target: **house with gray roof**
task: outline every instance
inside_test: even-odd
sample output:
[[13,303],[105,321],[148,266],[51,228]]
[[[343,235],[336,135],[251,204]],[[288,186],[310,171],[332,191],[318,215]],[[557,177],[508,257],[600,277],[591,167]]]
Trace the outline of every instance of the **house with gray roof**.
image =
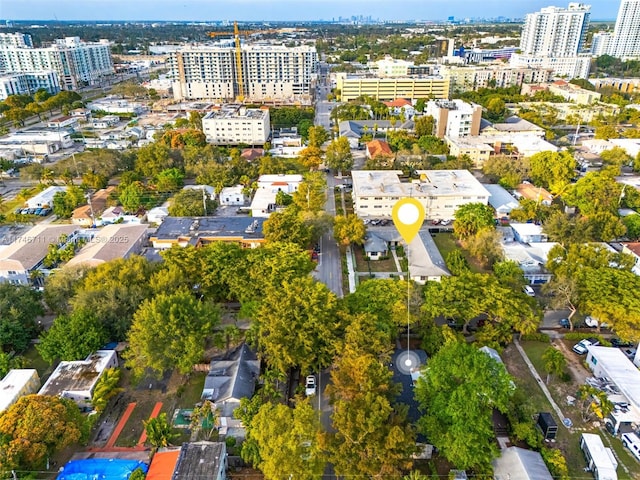
[[496,216],[500,217],[509,215],[512,210],[520,207],[519,201],[505,189],[501,185],[495,184],[483,184],[483,186],[490,194],[488,201],[491,206],[493,207],[496,212]]
[[387,255],[388,251],[388,245],[387,241],[382,238],[374,233],[368,232],[365,238],[363,248],[366,255],[370,260],[377,260]]
[[250,398],[254,393],[256,381],[260,372],[260,362],[255,353],[244,343],[227,357],[220,359],[215,359],[211,361],[209,373],[206,378],[201,398],[210,401],[216,405],[221,417],[232,417],[235,409],[239,407],[241,398]]
[[165,477],[174,480],[192,480],[196,479],[219,480],[226,480],[226,475],[227,463],[226,444],[223,442],[212,442],[203,441],[184,443],[181,447],[180,452],[173,471],[170,477]]
[[497,480],[552,480],[552,477],[540,453],[518,447],[509,447],[501,451],[501,456],[493,461],[494,473],[493,479]]

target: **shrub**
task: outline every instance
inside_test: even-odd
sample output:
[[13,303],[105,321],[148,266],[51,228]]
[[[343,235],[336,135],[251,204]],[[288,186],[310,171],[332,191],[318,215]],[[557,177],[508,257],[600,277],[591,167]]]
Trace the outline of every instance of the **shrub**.
[[576,341],[580,341],[589,338],[595,338],[599,341],[601,346],[606,346],[610,347],[611,343],[598,334],[578,332],[569,332],[563,337],[567,340]]
[[525,334],[521,336],[521,340],[526,341],[534,341],[546,343],[550,343],[550,336],[544,333],[536,332],[537,333]]

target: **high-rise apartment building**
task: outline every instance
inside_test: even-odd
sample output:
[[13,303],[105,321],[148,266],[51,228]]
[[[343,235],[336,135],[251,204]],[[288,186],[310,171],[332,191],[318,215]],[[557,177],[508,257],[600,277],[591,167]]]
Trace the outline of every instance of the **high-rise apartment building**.
[[593,56],[599,56],[604,55],[609,53],[611,47],[612,39],[612,34],[608,32],[598,32],[593,35],[592,39],[591,52]]
[[589,24],[590,6],[580,3],[569,3],[568,8],[550,7],[543,8],[538,12],[527,14],[521,37],[520,48],[522,53],[511,56],[511,62],[513,66],[537,68],[551,68],[556,75],[571,77],[587,78],[589,70],[590,56],[582,51]]
[[209,99],[232,100],[238,97],[243,97],[252,101],[310,101],[318,59],[315,47],[311,46],[288,47],[280,45],[247,44],[241,46],[241,75],[238,74],[236,50],[234,46],[188,46],[170,54],[167,61],[173,80],[174,99]]
[[24,94],[31,95],[40,89],[44,89],[51,94],[54,95],[60,92],[60,88],[58,75],[53,71],[43,71],[39,72],[21,73],[0,74],[0,102],[11,95]]
[[439,138],[450,137],[462,137],[478,135],[479,133],[482,116],[482,107],[479,105],[467,103],[461,100],[439,100],[427,102],[426,109],[426,114],[432,116],[435,121],[435,130],[434,135]]
[[521,37],[520,48],[523,54],[554,57],[569,57],[574,56],[582,52],[585,39],[589,24],[590,6],[579,3],[570,3],[568,8],[549,7],[543,8],[538,12],[527,14]]
[[613,36],[609,50],[609,54],[624,60],[640,58],[640,0],[621,0]]
[[15,34],[0,34],[0,73],[35,73],[54,70],[58,76],[61,88],[72,90],[82,86],[96,84],[105,76],[113,74],[113,64],[111,56],[109,43],[106,39],[96,43],[88,43],[81,41],[79,37],[69,37],[57,40],[51,46],[40,48],[34,48],[29,35]]

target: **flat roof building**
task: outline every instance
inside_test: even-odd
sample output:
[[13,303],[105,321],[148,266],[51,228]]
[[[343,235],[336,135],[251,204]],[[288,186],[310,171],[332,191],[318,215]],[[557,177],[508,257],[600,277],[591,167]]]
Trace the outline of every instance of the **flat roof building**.
[[197,479],[220,480],[225,480],[226,476],[227,463],[226,446],[225,442],[203,442],[196,442],[184,443],[181,448],[180,453],[171,480],[192,480]]
[[98,350],[84,360],[72,361],[62,361],[54,371],[38,393],[40,395],[58,396],[72,400],[82,409],[90,409],[93,391],[99,379],[107,368],[116,368],[118,364],[116,350]]
[[40,379],[35,369],[11,369],[0,382],[0,413],[4,411],[16,402],[21,397],[26,395],[35,394],[38,390],[40,386]]
[[236,145],[240,144],[257,145],[263,145],[268,141],[270,134],[270,119],[269,110],[265,108],[248,108],[240,104],[227,104],[206,114],[202,119],[202,126],[208,142],[217,145]]
[[258,186],[251,203],[251,213],[253,218],[268,218],[276,209],[276,195],[281,191],[289,195],[297,191],[300,184],[303,180],[302,175],[296,174],[280,174],[278,175],[261,175],[258,180]]
[[456,99],[454,100],[439,100],[427,102],[426,109],[426,114],[432,116],[435,121],[435,130],[434,134],[439,138],[450,137],[461,137],[474,136],[479,134],[482,115],[482,106]]
[[400,198],[413,197],[420,201],[425,206],[426,218],[431,219],[452,219],[457,208],[462,205],[470,203],[488,204],[489,193],[468,170],[420,170],[416,172],[419,178],[408,182],[400,182],[401,171],[385,171],[381,170],[373,171],[352,171],[353,186],[354,212],[361,217],[390,217],[393,206]]
[[445,99],[449,98],[450,88],[449,79],[442,76],[423,76],[389,77],[360,76],[342,73],[336,74],[337,86],[341,93],[339,98],[343,101],[350,101],[362,96],[369,96],[379,101],[392,100],[400,97],[405,98],[430,98]]
[[493,461],[494,474],[493,476],[494,480],[551,480],[553,479],[540,453],[513,446],[502,450],[500,456]]

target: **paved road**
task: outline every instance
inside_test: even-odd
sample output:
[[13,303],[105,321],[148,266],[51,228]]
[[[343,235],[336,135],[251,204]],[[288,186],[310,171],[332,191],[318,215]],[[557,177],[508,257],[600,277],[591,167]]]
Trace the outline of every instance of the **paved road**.
[[[333,236],[333,232],[329,231],[322,236],[320,240],[320,252],[318,262],[318,266],[313,276],[318,280],[326,284],[329,289],[336,294],[339,298],[343,298],[341,257],[339,248]],[[335,192],[334,194],[335,178],[331,175],[327,175],[327,199],[325,207],[325,211],[334,217],[336,213],[335,204]]]

